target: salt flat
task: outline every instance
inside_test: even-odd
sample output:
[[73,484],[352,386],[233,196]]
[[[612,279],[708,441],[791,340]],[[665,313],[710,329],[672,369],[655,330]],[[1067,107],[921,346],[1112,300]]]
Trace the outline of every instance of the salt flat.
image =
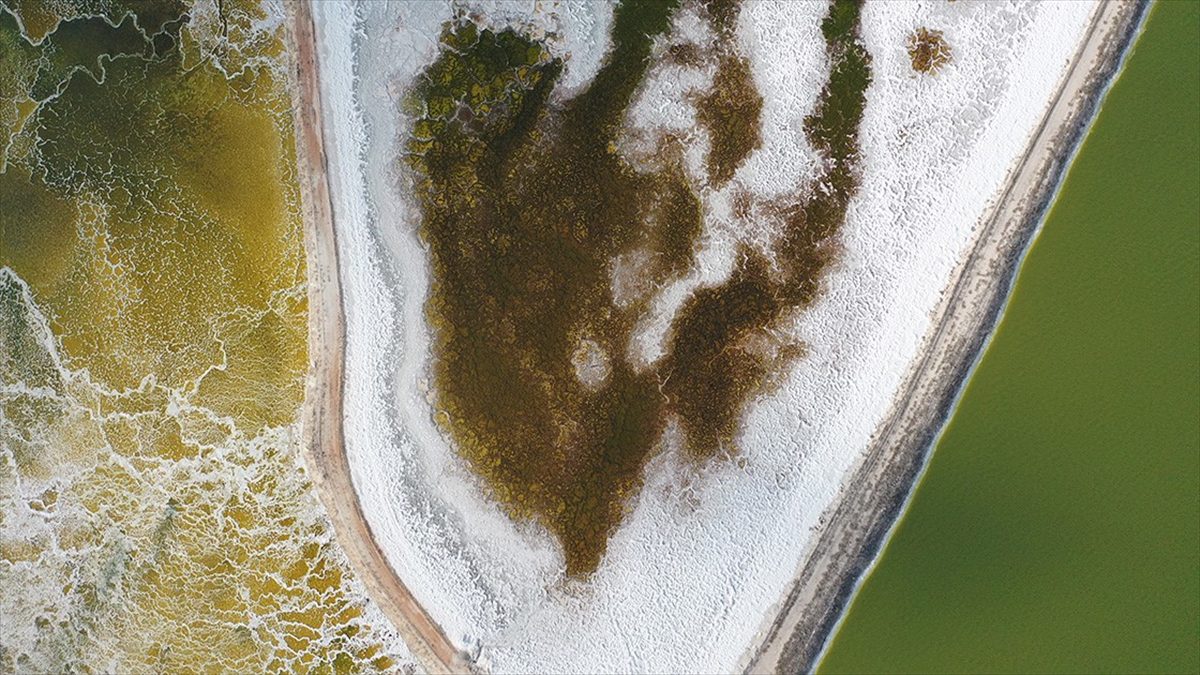
[[[556,541],[533,524],[514,525],[489,499],[434,426],[427,381],[429,338],[421,306],[428,291],[426,254],[416,236],[418,212],[406,189],[397,153],[405,129],[399,101],[416,76],[437,54],[436,36],[453,9],[446,3],[314,3],[330,172],[346,318],[346,372],[343,425],[353,481],[374,537],[408,587],[454,644],[494,671],[729,671],[739,664],[772,614],[916,358],[944,292],[1056,93],[1097,7],[1094,3],[979,4],[933,3],[869,3],[863,11],[862,38],[874,62],[860,138],[863,181],[841,231],[839,260],[825,278],[822,298],[802,314],[797,328],[809,350],[778,391],[750,409],[735,458],[718,458],[699,468],[671,449],[658,455],[646,468],[645,484],[594,576],[584,582],[566,579]],[[751,2],[743,10],[736,34],[763,98],[763,146],[741,169],[736,182],[763,196],[812,179],[817,163],[799,122],[812,110],[829,67],[818,25],[827,8],[820,4]],[[465,3],[481,23],[552,35],[551,50],[568,55],[566,89],[586,83],[603,60],[612,8],[592,3]],[[663,291],[638,343],[646,359],[656,358],[673,309],[696,287],[728,275],[732,245],[727,192],[704,192],[707,238],[688,279]],[[682,74],[656,67],[628,117],[632,129],[690,131],[692,118],[680,97],[688,87],[705,87],[705,72]],[[953,50],[953,61],[934,76],[914,73],[904,44],[918,26],[942,31]],[[699,30],[686,7],[676,18],[679,34]],[[692,137],[691,162],[702,153],[704,137]]]

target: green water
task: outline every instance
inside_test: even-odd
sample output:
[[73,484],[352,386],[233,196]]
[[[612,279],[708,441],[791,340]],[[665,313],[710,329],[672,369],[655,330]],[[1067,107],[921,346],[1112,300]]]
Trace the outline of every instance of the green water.
[[1200,671],[1200,665],[1200,320],[1200,3],[1169,2],[1157,4],[1120,80],[1111,93],[1023,270],[1000,330],[972,380],[904,519],[857,598],[820,669],[824,672],[1036,671]]

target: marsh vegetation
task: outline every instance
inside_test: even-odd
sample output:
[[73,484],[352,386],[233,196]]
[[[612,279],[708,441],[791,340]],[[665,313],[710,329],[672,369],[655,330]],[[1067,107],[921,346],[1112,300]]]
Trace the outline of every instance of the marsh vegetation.
[[[655,39],[668,33],[677,3],[628,0],[615,9],[611,51],[587,89],[568,99],[553,96],[564,63],[542,44],[512,29],[490,31],[464,18],[446,25],[439,58],[423,73],[405,105],[413,119],[404,154],[422,212],[420,235],[428,247],[433,279],[425,313],[433,332],[437,420],[513,519],[537,519],[562,542],[568,574],[582,577],[596,568],[630,498],[641,486],[643,467],[672,423],[681,431],[688,455],[701,462],[733,447],[744,409],[803,353],[800,343],[778,328],[817,297],[822,273],[834,256],[836,235],[858,186],[857,135],[870,75],[869,56],[858,39],[858,4],[836,1],[822,24],[831,70],[814,111],[802,121],[807,138],[823,159],[819,190],[798,184],[792,198],[757,205],[752,215],[777,222],[779,233],[771,254],[743,244],[728,280],[693,293],[673,319],[666,356],[646,366],[627,356],[635,325],[660,286],[687,272],[705,229],[702,189],[727,183],[759,144],[761,99],[735,37],[738,3],[713,1],[700,8],[717,35],[715,83],[697,113],[710,136],[708,176],[690,176],[668,139],[654,168],[636,167],[617,149],[627,110],[646,79]],[[613,266],[632,257],[640,260],[634,293],[613,294]],[[668,49],[669,57],[685,63],[705,58],[693,46]],[[584,382],[579,376],[581,347],[587,356],[600,376]]]

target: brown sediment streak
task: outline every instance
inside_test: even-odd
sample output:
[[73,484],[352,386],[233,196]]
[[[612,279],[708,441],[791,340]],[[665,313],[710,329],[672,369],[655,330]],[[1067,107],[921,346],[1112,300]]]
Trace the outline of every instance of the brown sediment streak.
[[[772,259],[745,246],[728,281],[699,291],[684,304],[672,327],[668,356],[650,367],[630,363],[625,352],[650,291],[687,271],[703,229],[703,204],[674,151],[661,152],[653,169],[635,169],[616,149],[625,111],[647,74],[653,39],[667,31],[675,3],[629,1],[615,11],[612,50],[587,91],[560,103],[551,97],[563,64],[541,45],[511,29],[494,33],[461,19],[445,27],[442,54],[424,73],[405,105],[415,124],[404,150],[422,213],[421,236],[429,247],[433,283],[425,311],[433,332],[437,420],[514,519],[538,519],[563,545],[569,575],[585,575],[595,569],[631,495],[641,486],[642,469],[672,419],[679,421],[690,455],[701,460],[731,446],[745,408],[800,352],[799,344],[774,338],[779,323],[814,300],[821,272],[832,256],[832,241],[857,186],[856,138],[869,71],[867,54],[857,39],[857,4],[836,2],[823,26],[833,70],[815,111],[804,121],[809,140],[824,158],[823,191],[800,190],[792,200],[760,205],[751,212],[782,225]],[[713,3],[706,9],[718,34],[721,61],[715,91],[705,105],[714,141],[715,182],[726,181],[757,144],[760,98],[732,39],[737,3]],[[638,280],[630,298],[614,299],[613,273],[628,262]],[[579,376],[580,353],[601,366],[587,382]],[[730,127],[738,105],[748,106],[753,124]]]

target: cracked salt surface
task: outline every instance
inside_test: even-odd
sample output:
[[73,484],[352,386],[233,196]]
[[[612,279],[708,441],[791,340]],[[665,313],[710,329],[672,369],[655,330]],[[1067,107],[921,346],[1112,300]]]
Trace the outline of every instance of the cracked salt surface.
[[[861,135],[863,182],[840,235],[841,254],[825,280],[823,298],[802,314],[797,326],[809,349],[780,389],[749,410],[738,460],[716,459],[697,469],[675,451],[663,452],[646,467],[646,481],[599,569],[588,582],[566,581],[554,540],[532,525],[515,525],[482,495],[479,484],[435,429],[425,376],[429,350],[421,308],[427,289],[425,252],[416,237],[417,211],[404,192],[396,151],[403,129],[398,99],[412,80],[437,54],[435,37],[453,9],[441,3],[315,3],[330,166],[347,316],[346,443],[363,510],[391,563],[450,638],[493,671],[731,671],[767,623],[844,479],[849,475],[919,351],[931,314],[986,210],[1026,146],[1086,30],[1094,2],[866,4],[861,34],[874,62]],[[763,145],[740,170],[733,182],[766,197],[803,184],[817,172],[802,129],[828,70],[819,24],[827,9],[820,3],[747,2],[737,32],[763,99]],[[554,52],[570,55],[564,81],[579,88],[596,72],[608,41],[611,7],[596,3],[501,3],[463,2],[478,20],[550,35]],[[672,312],[694,287],[729,273],[732,242],[727,190],[705,195],[707,239],[690,277],[661,291],[638,348],[653,359]],[[688,166],[695,171],[707,142],[678,96],[686,89],[706,86],[705,75],[680,77],[659,65],[629,115],[634,131],[666,126],[686,134]],[[943,31],[955,58],[933,77],[913,73],[904,44],[920,26]],[[675,30],[703,30],[685,8]]]

